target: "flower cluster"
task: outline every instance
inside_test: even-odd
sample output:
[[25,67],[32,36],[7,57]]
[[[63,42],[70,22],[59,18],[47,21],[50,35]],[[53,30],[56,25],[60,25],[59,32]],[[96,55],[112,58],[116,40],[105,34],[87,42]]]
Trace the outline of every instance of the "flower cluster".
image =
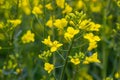
[[30,30],[29,29],[26,33],[26,34],[23,35],[21,39],[24,44],[27,43],[34,42],[35,41],[34,36],[35,38],[35,34],[33,32],[32,34]]
[[88,51],[90,51],[95,48],[97,47],[97,41],[101,41],[100,40],[99,36],[94,36],[94,34],[92,33],[88,33],[84,35],[84,38],[89,40],[89,44]]
[[49,63],[45,63],[44,65],[44,69],[47,71],[48,71],[49,74],[54,68],[54,65]]
[[62,44],[57,41],[56,40],[52,42],[50,38],[50,37],[49,35],[47,39],[43,39],[45,40],[41,42],[43,43],[51,48],[50,51],[53,52],[57,51],[57,49],[63,45],[64,44]]

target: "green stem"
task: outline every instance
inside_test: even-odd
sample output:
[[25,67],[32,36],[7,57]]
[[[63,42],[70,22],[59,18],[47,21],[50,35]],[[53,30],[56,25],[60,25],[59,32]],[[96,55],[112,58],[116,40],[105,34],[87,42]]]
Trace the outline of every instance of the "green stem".
[[73,45],[74,39],[73,39],[69,47],[68,52],[67,51],[66,57],[63,68],[61,73],[60,80],[63,80],[64,75],[65,71],[65,69],[67,65],[68,61],[67,63],[68,59],[68,57],[71,51]]
[[[106,78],[107,64],[108,58],[108,54],[106,50],[106,46],[105,42],[103,42],[102,47],[102,49],[103,53],[102,51],[103,55],[103,67],[102,76],[104,80]],[[102,37],[104,41],[105,40],[106,36],[105,32],[107,25],[106,27],[107,23],[107,19],[108,11],[110,4],[111,0],[108,0],[107,3],[107,5],[103,4],[105,5],[104,13],[102,14],[104,15],[103,18],[103,32],[105,33],[102,33]]]

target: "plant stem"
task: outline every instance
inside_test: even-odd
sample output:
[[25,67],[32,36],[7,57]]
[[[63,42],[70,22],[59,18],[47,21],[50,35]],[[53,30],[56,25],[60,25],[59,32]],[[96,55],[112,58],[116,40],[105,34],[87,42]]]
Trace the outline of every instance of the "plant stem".
[[73,39],[69,47],[68,52],[67,51],[66,57],[63,68],[61,73],[60,80],[63,80],[65,69],[68,62],[66,61],[68,61],[68,57],[71,51],[74,40],[75,39]]

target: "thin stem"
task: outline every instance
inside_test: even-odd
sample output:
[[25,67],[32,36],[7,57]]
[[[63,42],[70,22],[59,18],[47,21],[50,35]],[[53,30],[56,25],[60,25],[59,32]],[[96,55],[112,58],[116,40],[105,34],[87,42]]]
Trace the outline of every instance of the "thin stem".
[[74,39],[73,39],[69,47],[68,52],[67,51],[66,57],[63,68],[61,73],[60,80],[63,80],[65,69],[67,65],[68,61],[68,57],[71,51],[73,45]]

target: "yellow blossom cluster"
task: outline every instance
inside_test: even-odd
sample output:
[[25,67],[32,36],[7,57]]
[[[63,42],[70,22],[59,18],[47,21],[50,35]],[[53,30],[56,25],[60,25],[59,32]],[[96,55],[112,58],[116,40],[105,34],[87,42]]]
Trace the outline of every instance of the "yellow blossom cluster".
[[63,9],[64,8],[65,0],[56,0],[56,2],[57,6]]
[[59,29],[62,29],[67,26],[68,21],[64,18],[60,19],[56,19],[54,23],[54,26]]
[[89,57],[85,57],[85,61],[84,59],[83,64],[87,64],[95,62],[96,63],[100,63],[100,60],[97,58],[98,54],[96,51],[95,53],[94,53],[90,56]]
[[100,24],[96,24],[93,22],[89,20],[85,20],[87,19],[84,20],[79,22],[79,28],[82,29],[89,31],[99,31],[99,28],[102,26]]
[[22,37],[21,39],[23,43],[27,43],[34,42],[35,41],[34,36],[35,38],[35,34],[33,32],[32,34],[30,30],[28,30]]
[[54,65],[49,63],[45,63],[44,65],[44,69],[49,73],[54,69]]
[[14,20],[8,20],[7,22],[12,24],[13,26],[14,27],[15,27],[20,24],[21,24],[22,21],[20,19],[16,19]]
[[34,6],[32,12],[34,15],[41,14],[44,12],[42,10],[43,6],[41,5],[37,5],[39,6]]
[[56,40],[52,42],[50,38],[50,37],[49,35],[47,39],[43,39],[45,40],[41,42],[43,43],[51,48],[50,51],[53,52],[57,51],[57,49],[63,45],[64,44],[62,44],[57,41]]
[[67,31],[64,35],[64,38],[69,41],[77,34],[79,33],[79,30],[73,28],[73,27],[69,27],[68,26]]
[[80,63],[80,62],[79,58],[71,58],[71,60],[70,61],[74,64],[76,65]]
[[68,4],[66,2],[65,7],[65,8],[62,12],[63,14],[72,12],[72,7]]
[[94,34],[92,33],[88,33],[84,35],[84,38],[89,40],[89,44],[88,51],[90,51],[95,48],[97,47],[97,41],[101,41],[100,40],[99,36],[94,36]]

